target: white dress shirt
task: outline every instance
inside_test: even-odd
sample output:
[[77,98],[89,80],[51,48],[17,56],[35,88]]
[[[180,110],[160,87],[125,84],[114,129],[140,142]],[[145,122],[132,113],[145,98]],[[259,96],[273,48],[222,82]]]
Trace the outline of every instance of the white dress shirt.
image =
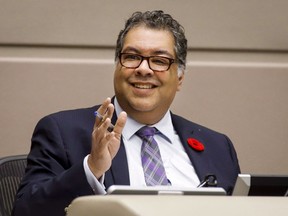
[[[164,117],[157,123],[149,126],[157,128],[165,137],[156,134],[154,137],[158,144],[166,173],[167,177],[171,183],[172,186],[183,187],[197,187],[200,183],[199,179],[191,162],[187,154],[184,149],[179,137],[173,126],[170,111],[167,111]],[[128,116],[125,126],[122,132],[122,136],[126,152],[127,158],[130,181],[130,186],[146,186],[145,181],[141,160],[141,151],[142,139],[135,134],[144,125],[137,122]],[[104,176],[99,182],[94,176],[90,170],[87,163],[87,155],[83,163],[88,182],[91,186],[96,194],[105,194],[105,188],[103,184]],[[119,115],[122,110],[115,97],[114,103],[116,114]]]

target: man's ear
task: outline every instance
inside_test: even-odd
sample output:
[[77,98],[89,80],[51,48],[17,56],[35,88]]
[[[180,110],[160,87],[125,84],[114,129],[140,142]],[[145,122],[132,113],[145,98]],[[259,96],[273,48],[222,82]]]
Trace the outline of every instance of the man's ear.
[[182,71],[182,73],[178,78],[178,84],[177,91],[180,91],[181,89],[184,78],[184,74]]

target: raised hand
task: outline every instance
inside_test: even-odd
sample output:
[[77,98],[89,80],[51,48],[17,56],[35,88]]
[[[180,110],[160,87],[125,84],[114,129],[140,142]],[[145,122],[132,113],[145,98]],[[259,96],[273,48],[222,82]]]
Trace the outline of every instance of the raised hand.
[[88,159],[88,164],[90,169],[98,180],[110,167],[113,159],[119,150],[121,138],[121,134],[126,122],[127,116],[126,112],[121,112],[114,127],[112,131],[109,129],[111,124],[111,119],[113,115],[114,110],[114,106],[111,102],[111,98],[107,98],[99,108],[96,112],[102,116],[102,118],[96,117],[94,126],[92,134],[92,145],[91,152]]

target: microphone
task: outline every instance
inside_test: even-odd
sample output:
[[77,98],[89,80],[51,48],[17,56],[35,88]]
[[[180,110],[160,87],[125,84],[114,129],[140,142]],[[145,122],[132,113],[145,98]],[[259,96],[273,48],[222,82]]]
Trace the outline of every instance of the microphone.
[[212,174],[207,174],[204,179],[205,180],[202,180],[198,186],[197,187],[197,188],[206,187],[217,187],[217,180],[216,175]]

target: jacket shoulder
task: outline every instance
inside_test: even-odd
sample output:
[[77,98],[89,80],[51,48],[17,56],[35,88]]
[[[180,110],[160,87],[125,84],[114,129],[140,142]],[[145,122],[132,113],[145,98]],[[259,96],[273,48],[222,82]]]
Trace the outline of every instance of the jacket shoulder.
[[214,134],[223,135],[222,133],[207,127],[189,120],[181,116],[174,114],[172,114],[172,120],[174,127],[179,129],[177,130],[187,130],[200,131],[209,133]]

